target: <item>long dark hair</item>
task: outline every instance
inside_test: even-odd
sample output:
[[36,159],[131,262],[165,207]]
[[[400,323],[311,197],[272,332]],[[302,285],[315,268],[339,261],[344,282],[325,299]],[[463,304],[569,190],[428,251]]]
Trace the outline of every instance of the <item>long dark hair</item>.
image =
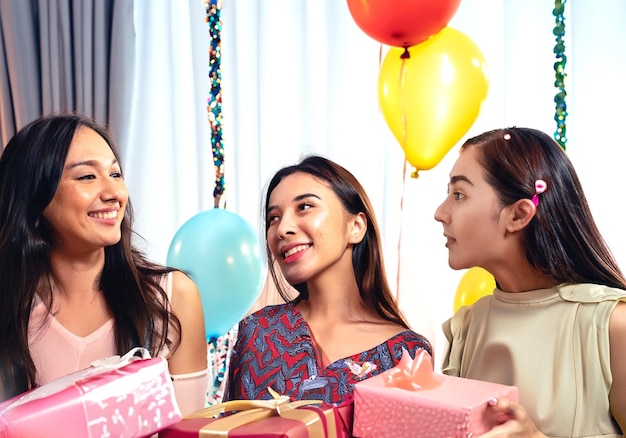
[[[108,143],[119,162],[119,155],[107,130],[90,119],[77,114],[61,114],[42,117],[25,126],[9,141],[0,158],[0,401],[37,386],[37,372],[29,350],[28,325],[36,294],[50,309],[53,301],[50,258],[51,230],[41,214],[54,196],[60,181],[69,149],[76,131],[83,126],[94,130]],[[123,354],[135,346],[145,346],[154,355],[166,345],[173,351],[178,345],[180,337],[180,322],[169,310],[167,295],[159,283],[170,269],[150,262],[131,244],[133,213],[129,200],[121,226],[121,240],[114,245],[105,248],[105,263],[98,282],[115,320],[115,341],[117,354]],[[173,342],[167,337],[170,329],[174,332]]]
[[547,183],[547,190],[540,195],[536,215],[525,230],[524,241],[526,257],[530,265],[537,271],[561,283],[593,283],[625,289],[626,281],[605,241],[599,231],[593,218],[576,172],[566,153],[552,137],[540,131],[528,128],[512,127],[512,128],[492,130],[470,139],[462,146],[462,150],[472,147],[476,148],[478,160],[484,171],[486,180],[494,189],[502,206],[510,205],[522,198],[531,199],[535,192],[535,181],[541,179]]
[[[267,209],[272,192],[284,178],[297,172],[307,173],[318,179],[327,183],[339,199],[347,213],[354,215],[360,213],[365,215],[367,223],[367,230],[363,240],[353,247],[352,262],[361,298],[366,305],[384,319],[397,323],[406,328],[410,328],[398,307],[397,303],[391,292],[386,276],[380,235],[373,208],[363,187],[349,171],[331,160],[320,156],[310,155],[302,160],[297,164],[285,167],[278,171],[268,184],[264,205],[264,217],[266,234],[269,228]],[[298,292],[298,296],[291,300],[282,276],[278,275],[269,246],[266,240],[266,249],[268,258],[269,270],[279,293],[285,301],[296,303],[308,298],[308,293],[306,283],[292,285]]]

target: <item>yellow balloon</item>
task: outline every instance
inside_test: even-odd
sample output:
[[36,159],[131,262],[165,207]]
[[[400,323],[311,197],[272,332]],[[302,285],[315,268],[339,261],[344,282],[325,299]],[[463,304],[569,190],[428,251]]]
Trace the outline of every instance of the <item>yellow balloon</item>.
[[459,283],[454,300],[453,311],[455,312],[463,306],[468,306],[472,304],[481,297],[492,294],[493,290],[496,286],[495,279],[491,273],[480,267],[472,267],[463,275]]
[[378,100],[385,120],[404,151],[408,162],[418,170],[428,170],[437,165],[445,155],[462,137],[476,120],[488,90],[488,75],[486,62],[480,50],[471,39],[461,32],[451,27],[446,27],[423,43],[408,48],[409,57],[402,57],[405,49],[394,47],[390,48],[383,59],[378,78]]

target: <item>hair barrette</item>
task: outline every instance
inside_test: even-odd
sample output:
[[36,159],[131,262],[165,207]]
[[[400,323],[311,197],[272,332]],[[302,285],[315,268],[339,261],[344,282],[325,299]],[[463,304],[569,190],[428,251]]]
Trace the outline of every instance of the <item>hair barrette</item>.
[[507,132],[508,133],[505,133],[503,137],[505,141],[506,140],[510,140],[511,139],[511,135]]
[[535,181],[535,193],[532,198],[532,201],[536,207],[537,206],[539,205],[539,199],[538,195],[544,193],[547,189],[547,183],[543,180],[539,180],[541,179]]

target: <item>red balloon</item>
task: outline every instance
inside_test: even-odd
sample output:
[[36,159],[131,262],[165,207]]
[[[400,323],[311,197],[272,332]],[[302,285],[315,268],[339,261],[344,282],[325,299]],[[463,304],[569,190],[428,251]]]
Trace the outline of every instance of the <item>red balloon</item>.
[[461,0],[347,0],[350,12],[355,22],[367,35],[380,42],[389,46],[408,47],[418,44],[437,33],[445,27],[456,12]]

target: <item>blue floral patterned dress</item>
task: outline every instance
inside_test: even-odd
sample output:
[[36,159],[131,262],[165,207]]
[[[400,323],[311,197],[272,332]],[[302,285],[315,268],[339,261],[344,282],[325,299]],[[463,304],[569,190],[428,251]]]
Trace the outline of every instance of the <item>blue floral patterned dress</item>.
[[416,351],[423,349],[432,355],[432,347],[426,338],[410,330],[403,331],[372,349],[336,361],[319,370],[316,349],[310,329],[297,307],[292,304],[282,304],[263,308],[240,322],[237,340],[231,355],[225,400],[242,399],[272,399],[268,386],[282,395],[287,395],[293,400],[322,400],[328,404],[339,404],[351,398],[354,386],[359,381],[376,375],[395,366],[401,360],[403,348],[414,358]]

